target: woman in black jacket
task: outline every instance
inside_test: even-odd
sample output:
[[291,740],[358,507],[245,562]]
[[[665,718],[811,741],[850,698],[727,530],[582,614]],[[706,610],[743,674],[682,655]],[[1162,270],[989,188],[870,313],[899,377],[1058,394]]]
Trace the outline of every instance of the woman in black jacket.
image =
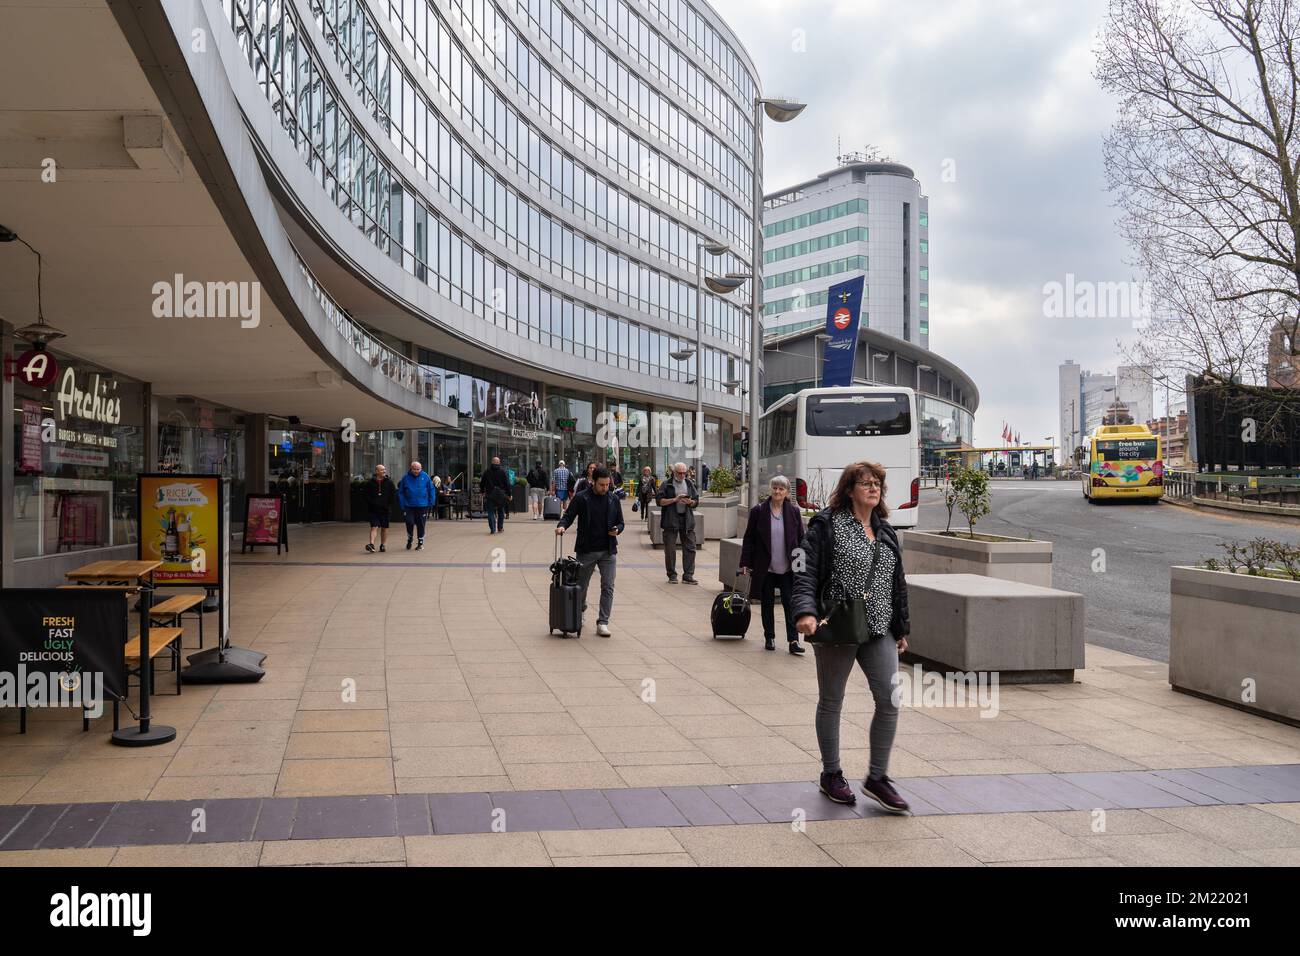
[[757,593],[761,599],[761,616],[766,650],[775,650],[774,590],[780,588],[789,653],[797,655],[805,653],[794,626],[795,618],[792,607],[792,589],[793,585],[792,556],[804,534],[804,526],[800,509],[789,500],[790,484],[786,477],[778,475],[769,481],[769,498],[751,509],[744,534],[739,571],[751,573],[750,597]]
[[367,508],[370,527],[370,540],[366,547],[366,551],[372,553],[376,550],[375,545],[377,535],[379,542],[378,551],[386,551],[386,540],[392,508],[398,501],[396,486],[387,475],[386,466],[376,464],[374,477],[365,484],[364,491],[364,498]]
[[[855,661],[866,675],[876,705],[870,728],[870,768],[861,790],[888,812],[906,813],[909,807],[886,774],[899,714],[893,695],[898,656],[907,648],[906,637],[910,629],[902,554],[895,531],[885,520],[889,512],[884,502],[886,471],[880,464],[860,461],[845,468],[826,508],[811,519],[797,558],[793,599],[796,630],[814,644],[819,693],[815,725],[824,766],[819,788],[833,801],[852,805],[856,799],[841,770],[839,748],[840,719],[846,685]],[[847,618],[845,602],[863,598],[855,612],[866,619],[842,629],[838,638],[826,621],[836,608]]]

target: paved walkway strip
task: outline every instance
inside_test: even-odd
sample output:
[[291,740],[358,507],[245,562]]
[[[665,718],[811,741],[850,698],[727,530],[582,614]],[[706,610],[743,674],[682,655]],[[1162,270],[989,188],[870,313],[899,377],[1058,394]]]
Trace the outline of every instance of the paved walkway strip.
[[[263,798],[0,806],[0,851],[485,833],[668,827],[698,827],[789,822],[854,819],[884,815],[863,797],[853,808],[830,803],[812,783],[787,782],[721,786]],[[1136,771],[921,777],[897,781],[917,816],[965,814],[1128,809],[1300,802],[1300,764]]]

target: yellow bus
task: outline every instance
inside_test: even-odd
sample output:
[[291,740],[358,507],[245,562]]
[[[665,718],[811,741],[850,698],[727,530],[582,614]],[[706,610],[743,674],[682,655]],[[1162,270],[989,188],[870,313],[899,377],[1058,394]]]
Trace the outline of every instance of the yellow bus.
[[1082,494],[1092,503],[1105,499],[1145,499],[1156,503],[1163,494],[1163,478],[1164,468],[1160,438],[1144,425],[1105,425],[1097,427],[1088,440],[1089,466],[1082,476]]

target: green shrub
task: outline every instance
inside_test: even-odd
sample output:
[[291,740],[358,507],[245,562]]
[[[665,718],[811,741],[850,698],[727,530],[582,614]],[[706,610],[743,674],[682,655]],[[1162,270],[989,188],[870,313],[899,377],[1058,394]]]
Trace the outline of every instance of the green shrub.
[[708,491],[716,494],[725,495],[731,493],[737,486],[736,477],[732,471],[723,467],[718,467],[710,472]]
[[953,477],[951,485],[956,497],[956,506],[967,518],[970,538],[974,538],[974,528],[979,519],[991,513],[988,476],[982,469],[966,468]]

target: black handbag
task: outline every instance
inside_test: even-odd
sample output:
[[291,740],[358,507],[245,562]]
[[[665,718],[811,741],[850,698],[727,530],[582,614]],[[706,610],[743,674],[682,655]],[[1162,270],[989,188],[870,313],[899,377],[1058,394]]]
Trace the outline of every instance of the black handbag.
[[[836,644],[864,644],[872,637],[867,610],[867,601],[863,596],[839,601],[829,606],[823,598],[822,607],[829,607],[827,615],[818,622],[818,629],[810,640],[817,643]],[[881,548],[886,546],[877,538],[869,570],[865,591],[869,594],[874,581]],[[829,590],[830,582],[829,577],[825,588]]]

